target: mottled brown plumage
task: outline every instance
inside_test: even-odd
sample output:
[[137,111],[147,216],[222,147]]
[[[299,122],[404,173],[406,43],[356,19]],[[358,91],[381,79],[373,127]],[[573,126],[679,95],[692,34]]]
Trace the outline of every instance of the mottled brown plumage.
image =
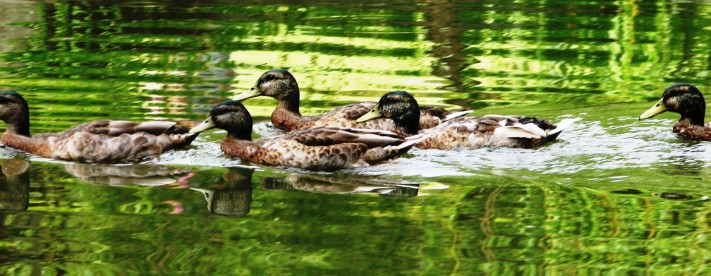
[[528,148],[535,148],[547,142],[555,140],[562,130],[573,121],[568,119],[556,125],[530,117],[520,117],[496,115],[486,115],[479,117],[470,117],[458,118],[444,123],[434,128],[428,129],[414,137],[422,136],[422,140],[414,146],[423,149],[441,149],[466,148],[501,147]]
[[396,134],[384,131],[333,127],[317,127],[301,129],[281,136],[271,137],[255,140],[251,140],[252,119],[249,113],[243,105],[236,101],[226,101],[214,106],[207,120],[198,126],[194,127],[191,131],[201,131],[215,127],[228,131],[227,137],[221,142],[221,148],[226,154],[238,157],[246,161],[271,166],[283,166],[300,168],[310,170],[334,170],[347,167],[360,166],[377,163],[406,152],[410,147],[405,141]]
[[695,140],[702,140],[711,141],[711,126],[704,124],[705,111],[706,105],[702,94],[695,86],[684,83],[679,83],[666,88],[660,100],[653,106],[640,116],[640,120],[650,118],[656,115],[668,111],[678,113],[682,116],[673,126],[673,132],[684,138]]
[[409,93],[402,91],[393,91],[385,94],[374,109],[364,119],[383,117],[392,119],[396,123],[398,133],[408,137],[408,139],[416,139],[420,140],[415,146],[421,149],[442,149],[496,147],[512,147],[531,148],[536,147],[548,141],[555,140],[559,133],[575,120],[565,120],[557,126],[548,122],[531,117],[522,117],[495,115],[489,115],[478,117],[462,117],[453,119],[429,129],[419,130],[417,122],[419,113],[416,100]]
[[[259,96],[267,96],[275,98],[278,104],[271,117],[272,123],[278,128],[288,131],[317,126],[336,126],[353,128],[374,129],[393,131],[397,128],[392,121],[387,119],[381,119],[360,123],[354,122],[357,118],[361,117],[375,106],[376,102],[364,102],[342,106],[321,115],[302,116],[299,109],[300,91],[296,80],[288,71],[281,69],[275,69],[266,72],[260,77],[255,85],[249,92],[236,96],[233,100],[242,100]],[[421,116],[420,125],[421,129],[431,128],[446,120],[451,113],[441,108],[431,107],[423,107]]]
[[7,124],[7,128],[1,139],[3,144],[38,156],[62,160],[96,163],[113,163],[136,162],[152,158],[167,150],[188,145],[194,140],[197,134],[189,134],[187,129],[181,127],[172,122],[159,122],[101,121],[95,121],[75,126],[64,132],[30,136],[29,108],[22,96],[15,92],[9,91],[0,93],[0,118]]

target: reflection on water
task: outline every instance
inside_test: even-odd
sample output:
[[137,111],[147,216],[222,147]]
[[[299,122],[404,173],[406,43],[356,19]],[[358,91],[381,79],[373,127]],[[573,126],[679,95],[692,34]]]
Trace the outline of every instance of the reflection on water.
[[406,184],[388,180],[376,179],[371,177],[367,177],[348,175],[332,175],[310,174],[292,174],[282,178],[262,178],[261,187],[267,189],[293,190],[317,193],[334,194],[372,193],[384,196],[405,198],[410,197],[417,196],[418,192],[418,184]]
[[29,192],[30,182],[29,174],[30,162],[20,159],[3,159],[0,165],[2,166],[2,177],[0,180],[0,211],[23,211],[27,209],[29,204]]
[[[225,133],[204,132],[189,149],[168,152],[153,164],[115,167],[57,163],[1,148],[3,175],[0,221],[0,274],[316,274],[600,274],[604,273],[661,274],[708,274],[709,249],[709,143],[683,141],[670,132],[675,118],[666,114],[642,123],[636,119],[670,83],[684,81],[710,94],[711,6],[707,1],[455,1],[325,2],[155,3],[139,2],[16,2],[0,4],[0,88],[21,91],[30,103],[33,130],[38,133],[58,131],[94,119],[168,119],[189,125],[204,117],[214,104],[249,89],[264,70],[287,67],[297,78],[302,91],[301,108],[305,115],[326,111],[340,105],[379,98],[384,92],[397,89],[411,91],[422,105],[475,109],[478,115],[490,113],[537,116],[554,119],[582,118],[550,145],[538,149],[420,150],[382,165],[323,175],[255,166],[220,153],[219,144]],[[264,123],[276,104],[272,98],[259,98],[247,102],[261,136],[277,134]],[[12,167],[23,173],[6,173]]]
[[212,187],[211,189],[199,188],[191,188],[191,189],[202,193],[207,201],[208,209],[211,213],[226,216],[242,216],[247,215],[250,211],[250,207],[252,200],[252,176],[254,169],[247,168],[231,167],[223,176],[224,184],[219,186]]
[[126,185],[155,186],[160,186],[172,184],[186,185],[187,180],[190,176],[190,170],[166,166],[139,164],[122,166],[98,164],[88,164],[70,163],[64,165],[65,171],[70,174],[88,183],[119,186]]
[[[485,271],[489,273],[505,273],[515,267],[516,274],[531,271],[525,264],[544,261],[531,256],[555,259],[546,266],[549,271],[565,271],[576,264],[597,267],[596,271],[618,268],[631,273],[664,268],[665,273],[678,273],[683,271],[703,274],[708,270],[700,260],[708,259],[711,248],[685,238],[692,236],[705,237],[708,230],[707,223],[698,224],[697,220],[705,218],[706,207],[698,201],[672,201],[650,196],[638,196],[628,193],[614,193],[560,186],[553,187],[534,182],[527,186],[508,185],[504,186],[475,188],[458,203],[454,229],[459,257],[481,259],[488,265],[486,271],[468,262],[460,271]],[[690,266],[676,266],[682,263]],[[626,268],[618,267],[628,263]],[[515,248],[510,251],[503,248]]]

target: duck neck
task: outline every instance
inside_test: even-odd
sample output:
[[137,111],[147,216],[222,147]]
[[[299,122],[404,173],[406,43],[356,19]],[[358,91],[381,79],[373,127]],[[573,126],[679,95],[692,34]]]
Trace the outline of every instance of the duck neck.
[[685,108],[679,121],[680,122],[690,124],[688,125],[703,126],[704,124],[705,109],[705,105],[703,102],[702,104],[690,107],[691,108]]
[[227,138],[235,140],[241,140],[252,141],[251,134],[251,128],[249,131],[231,132],[228,133]]
[[678,99],[678,108],[677,112],[681,114],[680,123],[688,123],[689,125],[702,126],[704,125],[705,110],[706,106],[705,102],[702,95],[700,94],[696,95],[687,95]]
[[277,109],[281,110],[297,115],[301,118],[300,107],[299,109],[300,103],[300,97],[298,91],[296,92],[289,93],[286,97],[279,99],[278,100],[278,104]]
[[407,123],[407,125],[401,125],[398,127],[401,132],[408,135],[414,135],[418,133],[419,129],[419,120],[414,123],[410,122]]
[[5,119],[7,126],[6,133],[11,133],[28,137],[30,137],[30,131],[29,110],[25,109],[11,115]]
[[680,119],[678,123],[693,126],[693,125],[698,126],[703,126],[704,124],[704,118],[703,116],[699,117],[697,116],[693,116],[695,117],[683,117]]
[[419,112],[415,112],[411,113],[405,114],[404,115],[392,118],[395,123],[396,123],[398,130],[404,134],[411,135],[416,135],[419,131],[419,124],[420,116]]

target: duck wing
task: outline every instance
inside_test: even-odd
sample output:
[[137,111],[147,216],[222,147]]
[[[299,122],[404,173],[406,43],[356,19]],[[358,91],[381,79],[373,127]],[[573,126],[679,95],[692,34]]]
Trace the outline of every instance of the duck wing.
[[366,144],[369,148],[400,144],[405,140],[398,135],[389,131],[368,129],[346,128],[327,126],[323,126],[304,129],[287,134],[284,138],[296,141],[307,146],[322,146],[339,144],[344,143],[359,143]]
[[348,167],[362,166],[379,162],[396,156],[407,151],[412,145],[399,146],[406,141],[394,133],[386,131],[332,127],[313,127],[292,132],[283,136],[263,138],[255,141],[240,141],[228,138],[223,141],[222,150],[229,154],[251,162],[274,166],[286,166],[312,170],[335,170]]
[[485,147],[520,147],[529,148],[537,146],[546,141],[554,140],[561,131],[578,119],[567,119],[556,125],[546,121],[531,117],[520,117],[496,115],[487,115],[479,117],[465,117],[454,119],[430,129],[424,130],[419,134],[408,138],[408,140],[417,139],[421,140],[416,146],[422,149],[480,148]]
[[[384,118],[373,119],[365,122],[357,123],[356,120],[372,110],[377,103],[375,102],[361,102],[359,103],[342,106],[323,114],[319,115],[304,117],[309,121],[313,122],[311,126],[336,126],[353,128],[372,129],[386,130],[395,132],[399,130],[392,120]],[[427,106],[422,106],[420,109],[420,129],[426,129],[434,127],[446,121],[463,116],[472,112],[471,110],[455,112],[450,112],[442,108]]]
[[136,162],[152,158],[168,150],[189,145],[197,137],[198,133],[190,134],[187,130],[173,122],[165,122],[161,121],[147,122],[113,121],[107,120],[103,121],[95,121],[75,126],[64,132],[58,133],[41,134],[33,137],[8,137],[11,146],[40,156],[63,160],[96,163],[115,163]]
[[69,133],[81,131],[96,134],[108,135],[112,137],[124,134],[132,134],[144,132],[152,135],[173,134],[183,134],[188,132],[187,129],[178,125],[174,122],[166,121],[159,121],[139,122],[116,120],[103,120],[99,121],[95,121],[75,126],[65,132]]
[[168,150],[188,145],[197,137],[197,134],[167,134],[155,135],[145,132],[138,132],[130,134],[126,133],[116,136],[111,136],[103,134],[96,134],[85,131],[79,131],[59,136],[45,138],[51,153],[51,158],[65,160],[94,163],[115,163],[136,162],[153,158]]

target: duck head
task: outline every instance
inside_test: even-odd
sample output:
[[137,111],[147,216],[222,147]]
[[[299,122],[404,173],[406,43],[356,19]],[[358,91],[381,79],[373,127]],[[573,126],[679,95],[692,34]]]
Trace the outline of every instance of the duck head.
[[258,96],[268,96],[276,99],[279,101],[292,101],[296,100],[298,104],[299,96],[299,88],[297,82],[291,73],[283,69],[274,69],[266,72],[261,75],[255,84],[248,92],[235,96],[233,100],[239,101]]
[[14,91],[4,91],[0,93],[0,119],[4,121],[7,125],[7,129],[6,132],[13,133],[25,136],[30,136],[29,127],[29,111],[28,104],[20,94]]
[[220,103],[213,107],[208,118],[198,125],[189,130],[190,133],[198,133],[209,129],[216,128],[225,129],[228,133],[228,137],[241,140],[251,140],[252,124],[252,117],[244,106],[239,101],[228,100]]
[[404,91],[391,91],[382,96],[374,108],[370,111],[356,120],[358,122],[363,122],[378,118],[387,118],[393,120],[401,132],[411,135],[418,133],[419,129],[420,110],[417,102],[412,95]]
[[681,115],[680,121],[687,121],[692,125],[703,125],[706,105],[702,94],[695,86],[684,83],[679,83],[666,88],[661,99],[639,117],[640,120],[650,118],[658,114],[668,111],[678,113]]

